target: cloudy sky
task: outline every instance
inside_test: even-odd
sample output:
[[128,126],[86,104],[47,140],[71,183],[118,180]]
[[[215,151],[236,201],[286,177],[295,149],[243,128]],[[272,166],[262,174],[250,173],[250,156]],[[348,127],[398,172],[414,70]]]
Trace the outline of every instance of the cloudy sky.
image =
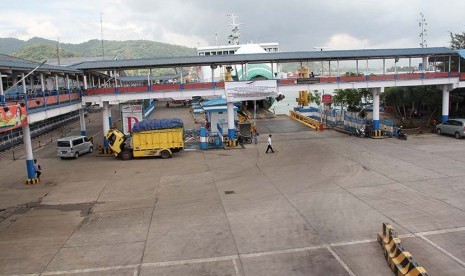
[[244,24],[240,26],[242,43],[255,42],[279,42],[281,51],[300,51],[311,50],[315,47],[326,47],[333,49],[390,48],[419,47],[420,39],[420,29],[419,25],[420,13],[423,13],[427,21],[427,46],[449,46],[449,32],[460,33],[465,31],[465,21],[463,14],[465,7],[465,0],[351,0],[328,0],[324,1],[308,0],[237,0],[233,1],[215,0],[45,0],[22,0],[3,4],[0,13],[0,37],[12,37],[25,40],[35,36],[54,40],[58,39],[64,43],[78,43],[101,38],[101,16],[103,24],[103,36],[105,40],[120,40],[143,39],[194,47],[216,45],[216,35],[220,44],[226,43],[229,32],[227,15],[232,13],[238,16],[238,22]]

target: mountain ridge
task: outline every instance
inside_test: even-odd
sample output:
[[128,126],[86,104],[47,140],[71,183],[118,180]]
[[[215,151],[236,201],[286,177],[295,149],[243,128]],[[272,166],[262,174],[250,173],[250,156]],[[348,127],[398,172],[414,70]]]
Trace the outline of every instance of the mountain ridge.
[[[127,40],[123,41],[111,40],[103,40],[103,52],[102,49],[102,41],[97,39],[93,39],[88,41],[76,44],[68,43],[59,43],[60,51],[60,58],[75,57],[103,57],[106,59],[132,59],[141,58],[170,57],[189,56],[196,55],[196,49],[183,46],[147,40]],[[46,59],[57,58],[58,54],[57,47],[59,42],[52,40],[38,37],[34,37],[27,40],[22,40],[14,38],[0,38],[0,54],[3,54],[26,59],[33,61],[41,61]]]

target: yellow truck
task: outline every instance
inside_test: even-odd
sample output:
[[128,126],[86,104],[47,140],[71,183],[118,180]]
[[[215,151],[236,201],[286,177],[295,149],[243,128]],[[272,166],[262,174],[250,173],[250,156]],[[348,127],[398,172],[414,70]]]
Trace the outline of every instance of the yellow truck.
[[184,148],[183,125],[181,120],[177,119],[162,119],[160,120],[145,120],[134,124],[131,135],[127,136],[117,129],[110,129],[106,135],[110,147],[116,157],[119,157],[123,160],[128,160],[133,158],[159,156],[164,159],[172,157],[173,153],[181,150]]

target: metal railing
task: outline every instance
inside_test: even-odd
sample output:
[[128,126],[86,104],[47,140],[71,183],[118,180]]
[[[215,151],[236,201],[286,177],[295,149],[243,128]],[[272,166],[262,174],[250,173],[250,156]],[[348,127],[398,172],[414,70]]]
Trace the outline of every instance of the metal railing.
[[[50,119],[36,123],[30,125],[31,138],[35,138],[40,136],[53,130],[57,129],[66,125],[79,119],[79,112],[72,112],[59,117]],[[1,133],[0,138],[0,152],[14,147],[23,143],[23,137],[22,128],[19,128],[6,132]]]
[[[90,88],[84,91],[83,95],[87,96],[107,94],[134,93],[144,93],[162,91],[166,92],[173,91],[196,90],[217,89],[221,89],[225,87],[225,82],[221,81],[222,82],[187,83],[154,84],[150,86],[145,85],[141,86],[126,86],[116,87],[94,88]],[[382,81],[413,80],[448,78],[458,78],[461,80],[465,80],[465,73],[455,72],[429,72],[417,73],[380,74],[376,75],[375,74],[359,76],[322,76],[317,78],[319,83],[346,83],[359,82]],[[288,79],[281,79],[277,80],[279,86],[293,85],[297,83],[298,78],[290,78]]]
[[5,104],[22,104],[26,105],[28,113],[32,113],[45,110],[66,104],[73,103],[81,101],[81,95],[82,91],[79,89],[72,89],[68,90],[62,90],[42,91],[30,92],[25,94],[23,93],[9,93],[5,95]]
[[300,123],[316,130],[322,130],[322,123],[319,121],[314,119],[307,116],[294,111],[290,111],[290,118]]

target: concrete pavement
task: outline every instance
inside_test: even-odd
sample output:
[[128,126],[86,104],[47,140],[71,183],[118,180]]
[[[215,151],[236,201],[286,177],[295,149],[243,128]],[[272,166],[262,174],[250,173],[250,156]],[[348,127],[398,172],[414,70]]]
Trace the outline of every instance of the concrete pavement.
[[[60,160],[54,154],[54,145],[50,144],[35,153],[44,168],[41,185],[24,186],[24,160],[11,161],[9,154],[0,155],[1,172],[0,199],[2,220],[0,224],[0,275],[30,274],[39,275],[394,275],[385,262],[381,246],[375,241],[384,221],[393,224],[405,247],[431,275],[465,275],[465,207],[463,199],[465,195],[465,141],[434,135],[410,136],[408,141],[389,139],[376,140],[351,137],[332,131],[317,132],[309,130],[286,118],[286,117],[258,121],[259,145],[246,145],[246,149],[187,151],[175,154],[171,159],[144,159],[123,161],[97,154],[85,155],[77,160]],[[191,118],[186,108],[157,108],[153,117],[180,117],[185,121]],[[272,133],[276,153],[265,154],[267,133]]]

